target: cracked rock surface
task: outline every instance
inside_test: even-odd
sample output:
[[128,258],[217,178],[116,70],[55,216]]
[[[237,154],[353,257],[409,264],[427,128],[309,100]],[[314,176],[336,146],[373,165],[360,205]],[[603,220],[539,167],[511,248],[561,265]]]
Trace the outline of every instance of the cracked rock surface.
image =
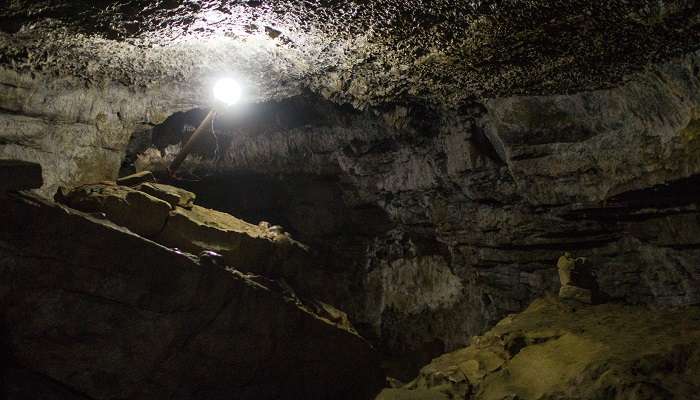
[[15,195],[2,201],[0,243],[0,297],[3,359],[2,394],[12,399],[45,397],[65,400],[121,398],[220,399],[340,398],[347,399],[370,398],[382,387],[384,378],[378,357],[366,341],[357,335],[337,311],[317,303],[305,303],[283,291],[273,282],[259,276],[245,275],[233,269],[198,263],[193,257],[165,248],[112,224],[30,195]]
[[700,355],[698,351],[700,310],[696,307],[685,310],[668,310],[653,312],[641,307],[616,305],[580,306],[572,308],[550,298],[534,301],[524,312],[506,317],[483,336],[475,337],[470,346],[437,358],[423,368],[416,379],[400,388],[385,389],[376,400],[465,399],[579,399],[612,398],[657,399],[664,398],[693,398],[700,375]]
[[[297,275],[298,290],[312,286],[314,294],[345,310],[359,331],[385,353],[393,377],[406,378],[438,354],[463,347],[509,313],[522,311],[534,298],[559,291],[555,261],[565,250],[588,259],[601,291],[612,301],[654,306],[688,306],[700,303],[700,151],[700,6],[694,1],[555,0],[411,1],[228,1],[202,0],[40,1],[10,0],[0,4],[0,158],[39,162],[43,168],[41,194],[51,198],[57,190],[116,179],[121,168],[153,170],[160,180],[195,192],[198,204],[255,222],[280,224],[313,251],[322,275]],[[169,183],[162,171],[211,105],[210,86],[222,75],[232,75],[244,83],[245,103],[220,114],[213,124],[217,137],[209,135],[181,167],[199,179]],[[169,216],[208,238],[205,246],[170,235],[172,245],[198,252],[221,241],[191,210],[165,200]]]

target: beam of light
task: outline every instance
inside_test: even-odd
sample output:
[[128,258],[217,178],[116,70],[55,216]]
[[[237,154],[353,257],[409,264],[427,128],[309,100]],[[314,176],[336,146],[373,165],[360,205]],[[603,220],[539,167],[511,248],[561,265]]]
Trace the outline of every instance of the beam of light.
[[213,89],[214,96],[215,98],[228,106],[235,104],[240,100],[242,93],[240,85],[234,80],[230,78],[223,78],[216,82]]

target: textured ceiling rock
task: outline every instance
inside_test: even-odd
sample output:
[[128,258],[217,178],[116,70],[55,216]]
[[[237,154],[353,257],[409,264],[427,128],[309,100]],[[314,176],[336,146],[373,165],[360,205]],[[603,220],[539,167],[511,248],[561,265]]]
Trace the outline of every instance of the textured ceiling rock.
[[607,86],[652,60],[679,54],[698,45],[698,5],[691,1],[597,1],[584,4],[574,1],[393,1],[217,1],[211,0],[68,2],[8,1],[0,14],[4,32],[2,62],[20,69],[41,70],[62,76],[68,73],[91,80],[109,79],[137,86],[151,86],[174,80],[196,91],[209,76],[233,71],[249,82],[253,98],[265,98],[294,90],[299,85],[308,86],[334,99],[362,106],[410,97],[454,102],[475,96],[500,94],[560,92]]
[[30,195],[3,200],[0,215],[3,225],[0,235],[0,307],[2,318],[2,393],[10,399],[34,398],[44,392],[61,399],[232,399],[286,399],[310,398],[369,399],[385,383],[377,354],[343,322],[328,319],[336,313],[328,307],[324,310],[281,291],[275,283],[261,277],[198,262],[192,257],[146,240],[112,224]]

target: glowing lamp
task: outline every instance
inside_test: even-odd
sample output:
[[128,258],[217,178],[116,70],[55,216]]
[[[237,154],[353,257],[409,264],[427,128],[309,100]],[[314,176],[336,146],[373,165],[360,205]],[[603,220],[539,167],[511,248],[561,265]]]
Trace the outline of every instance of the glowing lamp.
[[215,98],[228,106],[235,104],[240,100],[241,96],[241,88],[238,83],[234,80],[229,78],[224,78],[217,81],[213,89],[214,96]]
[[[175,158],[168,169],[169,174],[174,177],[178,168],[190,152],[194,144],[210,127],[213,129],[213,122],[217,112],[212,108],[207,115]],[[242,95],[242,91],[240,85],[234,80],[230,78],[223,78],[216,82],[213,88],[213,92],[214,98],[227,106],[231,106],[239,101]]]

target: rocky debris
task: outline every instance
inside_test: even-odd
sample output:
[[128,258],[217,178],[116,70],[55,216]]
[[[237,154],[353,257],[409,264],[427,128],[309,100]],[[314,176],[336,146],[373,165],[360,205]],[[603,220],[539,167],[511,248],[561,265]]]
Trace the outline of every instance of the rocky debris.
[[188,209],[192,207],[196,196],[194,193],[172,186],[155,183],[144,183],[137,186],[136,189],[155,197],[167,202],[175,209],[175,207],[180,207]]
[[82,186],[69,191],[60,190],[55,197],[56,201],[78,210],[90,213],[104,213],[109,220],[147,238],[154,238],[163,230],[172,207],[166,202],[141,191],[124,186],[120,186],[112,184],[95,184]]
[[62,190],[55,196],[57,201],[72,208],[96,215],[101,213],[109,220],[136,233],[169,247],[200,255],[206,262],[234,267],[242,271],[260,274],[273,279],[285,279],[297,290],[306,295],[330,301],[338,300],[329,286],[324,289],[324,282],[330,282],[334,278],[320,269],[306,246],[285,236],[272,232],[265,228],[248,223],[229,214],[194,205],[195,194],[185,190],[164,184],[145,183],[133,188],[106,183],[81,186],[70,191]]
[[207,251],[202,251],[198,256],[200,264],[206,264],[214,266],[222,267],[226,266],[224,257],[220,254],[209,250],[205,250]]
[[142,171],[130,175],[119,178],[116,181],[117,184],[123,186],[135,187],[143,183],[157,183],[156,179],[152,172],[148,171]]
[[[306,294],[310,284],[315,282],[314,276],[324,275],[316,265],[308,249],[300,243],[290,239],[282,241],[259,226],[248,223],[229,214],[194,205],[189,209],[178,207],[171,212],[165,227],[155,240],[169,247],[176,247],[195,254],[208,250],[214,251],[222,255],[227,264],[246,272],[251,272],[273,278],[284,278],[296,289]],[[315,293],[323,299],[327,294]]]
[[0,300],[3,392],[11,399],[34,398],[43,393],[52,398],[81,399],[234,399],[367,399],[373,397],[384,383],[377,356],[364,339],[312,311],[315,307],[277,291],[262,278],[197,263],[193,257],[167,249],[115,225],[29,195],[3,200],[0,216],[4,226],[0,233]]
[[582,264],[586,261],[584,257],[575,258],[568,251],[557,260],[557,267],[561,286],[559,292],[560,299],[565,300],[577,301],[582,303],[591,304],[593,300],[594,279],[585,279],[587,274],[583,269],[583,265],[576,266],[578,262]]
[[0,159],[0,194],[6,192],[40,188],[43,184],[42,173],[42,169],[41,165],[37,163],[18,160],[12,160]]
[[560,288],[559,293],[559,298],[565,301],[573,301],[581,303],[590,304],[593,302],[593,295],[592,290],[583,288],[577,286],[571,285],[565,285]]
[[470,346],[439,357],[423,368],[416,379],[401,388],[386,389],[378,396],[377,400],[428,399],[498,400],[505,399],[574,399],[615,398],[651,399],[670,398],[694,398],[700,377],[700,307],[651,311],[645,307],[608,304],[571,308],[553,299],[537,299],[524,312],[506,317],[487,333],[474,338]]

